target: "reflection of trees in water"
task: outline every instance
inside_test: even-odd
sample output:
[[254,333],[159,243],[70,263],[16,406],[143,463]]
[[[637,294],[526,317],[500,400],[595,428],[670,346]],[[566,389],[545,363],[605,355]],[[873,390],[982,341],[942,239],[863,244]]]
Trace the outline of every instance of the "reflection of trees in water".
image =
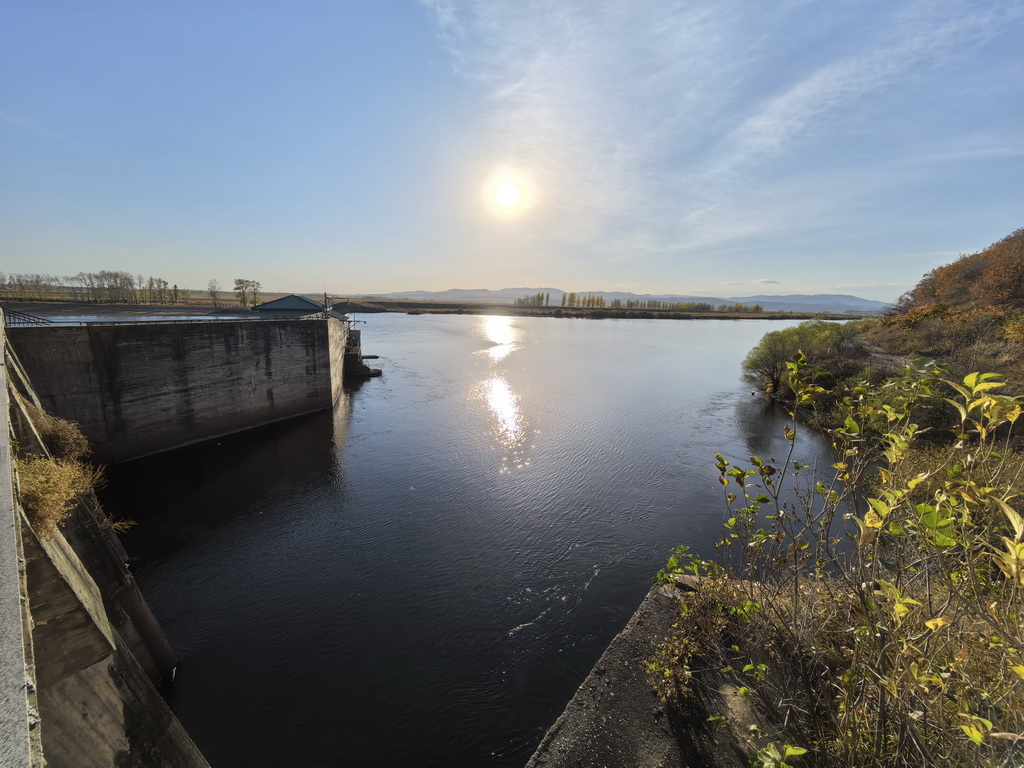
[[[787,408],[773,401],[754,396],[737,403],[735,411],[740,443],[729,446],[738,464],[748,469],[746,458],[756,456],[779,466],[785,459],[790,447],[783,431],[790,422]],[[784,501],[798,505],[795,495],[798,490],[805,498],[816,498],[813,488],[819,479],[828,480],[833,474],[831,467],[834,460],[827,438],[808,424],[802,423],[797,430],[797,444],[792,458],[809,466],[794,478],[790,473],[790,467],[786,467],[787,476],[782,495]],[[833,521],[833,535],[840,536],[852,523],[843,520],[841,514]],[[855,511],[855,498],[841,508],[841,513]],[[844,541],[838,551],[845,552],[848,542]]]
[[[784,428],[788,421],[788,415],[785,409],[773,401],[757,397],[750,397],[737,403],[735,414],[740,437],[746,445],[749,453],[766,459],[771,457],[773,451],[787,449],[784,439]],[[774,458],[784,458],[778,455]]]

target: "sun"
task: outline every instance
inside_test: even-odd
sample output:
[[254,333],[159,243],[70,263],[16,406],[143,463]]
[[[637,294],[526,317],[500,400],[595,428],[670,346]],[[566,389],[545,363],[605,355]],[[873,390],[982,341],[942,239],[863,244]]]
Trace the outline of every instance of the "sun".
[[496,187],[494,194],[496,199],[502,206],[509,207],[514,206],[519,200],[520,196],[520,192],[517,186],[510,182],[503,182]]
[[513,222],[526,216],[540,203],[539,188],[529,173],[517,168],[507,166],[494,168],[483,180],[479,188],[480,199],[487,213],[497,221]]

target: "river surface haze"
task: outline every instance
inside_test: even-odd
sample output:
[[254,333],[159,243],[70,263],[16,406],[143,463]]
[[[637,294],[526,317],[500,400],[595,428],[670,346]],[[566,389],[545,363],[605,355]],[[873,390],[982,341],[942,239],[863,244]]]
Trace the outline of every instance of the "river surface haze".
[[[103,499],[109,514],[139,521],[123,538],[136,578],[182,662],[167,694],[175,712],[214,768],[265,766],[522,766],[606,646],[638,606],[672,547],[683,542],[710,556],[722,521],[722,497],[713,454],[744,462],[753,454],[784,458],[783,415],[765,405],[740,378],[740,361],[765,333],[791,323],[763,320],[601,320],[459,315],[372,315],[362,324],[364,352],[379,354],[384,375],[348,392],[333,410],[109,468]],[[804,431],[798,448],[804,461],[826,454],[820,439]]]

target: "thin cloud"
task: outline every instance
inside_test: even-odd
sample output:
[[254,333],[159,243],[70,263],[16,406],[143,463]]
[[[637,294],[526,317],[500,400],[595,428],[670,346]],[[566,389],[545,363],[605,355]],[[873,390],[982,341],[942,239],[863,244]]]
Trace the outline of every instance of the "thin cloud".
[[723,283],[726,285],[747,285],[770,284],[781,284],[781,281],[770,279],[756,279],[758,280],[744,281],[730,281]]
[[61,133],[23,117],[4,113],[0,113],[0,121],[7,123],[20,129],[37,135],[81,148],[85,146],[80,142]]
[[[870,132],[871,126],[846,127],[866,104],[882,115],[892,109],[887,102],[972,53],[1020,19],[1024,5],[1020,1],[989,8],[966,2],[872,5],[865,20],[851,10],[849,30],[811,4],[787,2],[753,7],[737,1],[696,8],[640,3],[527,0],[514,4],[499,0],[420,0],[435,16],[439,38],[458,73],[480,87],[488,112],[488,147],[495,164],[513,166],[532,176],[543,199],[534,209],[537,247],[581,246],[609,261],[701,252],[778,233],[809,232],[837,227],[879,190],[898,185],[885,158],[845,160],[847,132]],[[1002,147],[973,149],[998,157]]]

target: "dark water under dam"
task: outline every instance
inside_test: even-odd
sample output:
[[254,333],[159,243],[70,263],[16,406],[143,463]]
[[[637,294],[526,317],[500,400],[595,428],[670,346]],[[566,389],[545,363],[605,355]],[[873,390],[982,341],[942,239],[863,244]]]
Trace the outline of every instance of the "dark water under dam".
[[[263,766],[522,766],[612,637],[625,625],[672,546],[684,542],[709,555],[723,515],[714,453],[738,460],[784,453],[783,420],[740,381],[739,362],[764,333],[786,325],[778,321],[577,320],[544,318],[377,315],[361,326],[365,352],[379,354],[384,375],[347,394],[334,410],[110,468],[103,501],[111,514],[139,522],[124,538],[138,582],[183,662],[168,695],[175,712],[215,768]],[[816,437],[803,433],[799,450],[805,460],[825,453]]]

